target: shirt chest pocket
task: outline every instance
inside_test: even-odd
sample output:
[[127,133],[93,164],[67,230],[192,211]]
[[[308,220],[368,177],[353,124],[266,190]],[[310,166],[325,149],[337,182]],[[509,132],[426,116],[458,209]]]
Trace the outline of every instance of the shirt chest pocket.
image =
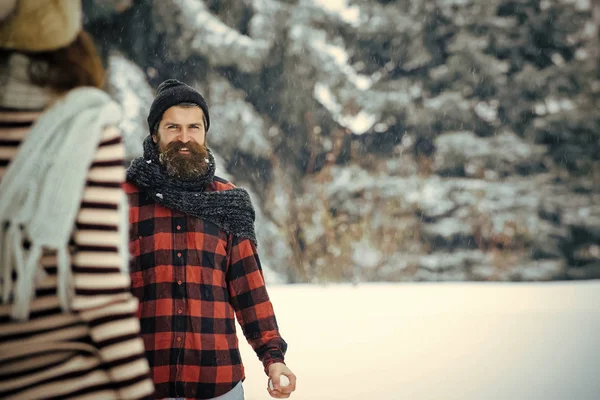
[[204,237],[200,240],[201,244],[200,246],[197,240],[192,241],[188,247],[185,255],[186,257],[185,261],[188,266],[201,267],[202,269],[215,270],[225,273],[227,269],[227,241],[213,236],[201,235]]
[[215,225],[207,221],[192,218],[188,220],[188,230],[186,234],[186,264],[192,266],[210,270],[216,270],[225,273],[227,269],[227,251],[229,244],[229,236]]

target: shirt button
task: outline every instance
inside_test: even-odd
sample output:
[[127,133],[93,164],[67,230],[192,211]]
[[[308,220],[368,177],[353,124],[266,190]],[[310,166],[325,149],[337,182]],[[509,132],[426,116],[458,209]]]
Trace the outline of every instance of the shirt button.
[[182,310],[180,310],[182,309],[178,310],[178,314],[182,314]]
[[179,224],[177,227],[177,230],[181,230],[181,226]]
[[182,338],[181,337],[177,337],[177,341],[180,342],[181,342]]
[[178,285],[182,285],[182,281],[180,279],[178,282],[177,280]]
[[183,255],[181,253],[177,253],[177,257],[181,257]]
[[141,236],[137,237],[141,240],[143,237]]

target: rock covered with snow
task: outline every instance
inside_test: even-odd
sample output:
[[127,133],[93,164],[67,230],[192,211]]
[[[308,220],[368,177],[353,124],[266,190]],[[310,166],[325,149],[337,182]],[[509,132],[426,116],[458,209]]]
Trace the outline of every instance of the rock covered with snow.
[[534,171],[541,171],[545,169],[544,164],[545,148],[528,143],[512,132],[502,132],[490,137],[479,137],[469,131],[461,132],[448,132],[437,137],[435,141],[436,150],[434,167],[437,173],[444,175],[466,176],[493,179],[511,175],[528,174]]

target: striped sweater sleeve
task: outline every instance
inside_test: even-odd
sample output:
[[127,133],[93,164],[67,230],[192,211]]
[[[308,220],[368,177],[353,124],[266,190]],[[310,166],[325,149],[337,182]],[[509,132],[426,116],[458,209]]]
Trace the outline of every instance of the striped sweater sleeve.
[[104,130],[102,138],[89,171],[80,211],[77,217],[74,239],[76,250],[72,260],[75,290],[73,309],[90,325],[90,335],[121,398],[136,399],[151,396],[154,390],[149,374],[149,368],[145,355],[143,342],[139,334],[140,326],[135,314],[137,307],[137,300],[130,292],[130,276],[121,272],[123,252],[119,252],[120,241],[128,227],[120,223],[122,184],[125,178],[124,157],[124,149],[119,131],[112,126]]

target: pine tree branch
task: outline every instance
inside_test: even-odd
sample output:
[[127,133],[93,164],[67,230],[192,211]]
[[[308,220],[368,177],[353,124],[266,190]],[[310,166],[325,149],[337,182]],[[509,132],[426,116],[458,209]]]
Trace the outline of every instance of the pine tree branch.
[[268,39],[257,39],[242,34],[223,23],[220,19],[211,13],[204,2],[196,0],[158,0],[153,3],[155,11],[162,18],[162,27],[169,37],[170,48],[172,57],[176,60],[182,61],[193,55],[199,55],[207,58],[212,67],[234,67],[243,72],[250,73],[259,71],[266,63],[272,44]]

